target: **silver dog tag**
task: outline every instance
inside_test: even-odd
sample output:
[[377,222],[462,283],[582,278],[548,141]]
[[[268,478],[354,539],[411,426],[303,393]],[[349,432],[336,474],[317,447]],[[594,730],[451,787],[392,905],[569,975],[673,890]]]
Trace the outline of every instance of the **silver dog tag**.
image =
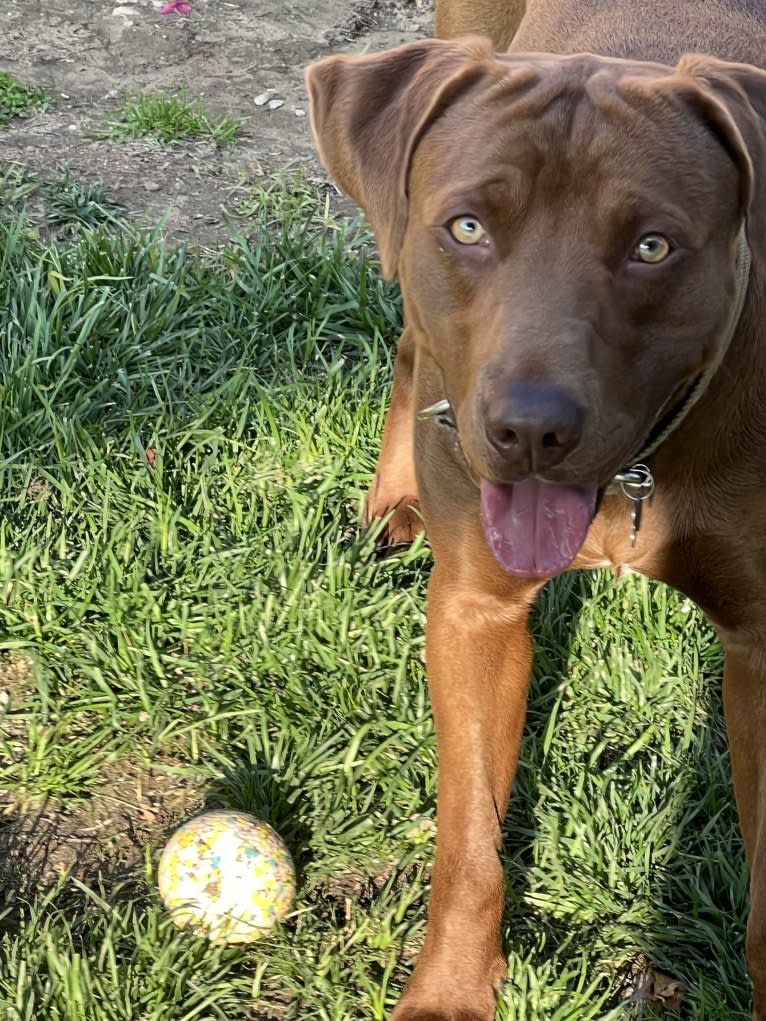
[[651,497],[655,488],[655,481],[649,468],[641,463],[619,473],[614,477],[614,481],[619,483],[623,494],[632,501],[631,514],[631,535],[630,539],[631,547],[635,547],[638,532],[640,528],[643,502]]

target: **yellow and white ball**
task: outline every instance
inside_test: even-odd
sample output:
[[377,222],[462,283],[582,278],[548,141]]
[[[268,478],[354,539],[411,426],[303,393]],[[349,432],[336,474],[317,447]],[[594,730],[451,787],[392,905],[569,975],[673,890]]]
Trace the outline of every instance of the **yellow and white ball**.
[[265,822],[243,811],[217,810],[205,813],[188,821],[175,832],[164,849],[159,863],[158,882],[160,896],[179,927],[191,926],[195,932],[217,943],[244,943],[254,941],[267,932],[290,910],[295,898],[295,871],[292,859],[282,838]]

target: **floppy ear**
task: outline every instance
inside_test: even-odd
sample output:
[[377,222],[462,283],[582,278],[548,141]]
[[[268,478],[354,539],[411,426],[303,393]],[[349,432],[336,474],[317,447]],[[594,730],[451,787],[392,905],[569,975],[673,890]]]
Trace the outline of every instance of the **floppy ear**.
[[394,277],[407,221],[407,181],[411,158],[424,131],[456,97],[486,74],[494,55],[490,40],[476,36],[447,42],[435,40],[408,44],[380,54],[365,56],[332,56],[309,67],[305,75],[310,98],[312,127],[322,162],[339,185],[363,208],[376,234],[385,276]]
[[727,149],[740,170],[740,204],[751,249],[766,254],[766,73],[751,65],[732,63],[698,55],[685,55],[675,69],[687,99],[696,108]]

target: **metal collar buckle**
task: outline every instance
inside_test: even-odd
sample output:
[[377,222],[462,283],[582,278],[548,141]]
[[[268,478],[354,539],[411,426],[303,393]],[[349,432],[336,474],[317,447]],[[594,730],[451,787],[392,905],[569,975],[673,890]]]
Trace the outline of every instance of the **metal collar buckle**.
[[423,421],[430,420],[434,420],[439,424],[454,429],[456,428],[455,423],[451,415],[451,406],[448,400],[444,399],[438,401],[431,405],[424,408],[417,413],[417,419]]

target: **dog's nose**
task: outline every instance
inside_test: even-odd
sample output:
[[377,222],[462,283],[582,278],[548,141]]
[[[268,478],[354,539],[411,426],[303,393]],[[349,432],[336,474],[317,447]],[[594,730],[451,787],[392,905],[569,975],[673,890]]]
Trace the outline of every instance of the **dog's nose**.
[[584,415],[582,410],[573,398],[559,387],[549,384],[518,382],[509,386],[490,400],[485,416],[486,432],[489,442],[503,457],[505,463],[515,471],[534,472],[550,468],[562,461],[577,445],[581,439]]

